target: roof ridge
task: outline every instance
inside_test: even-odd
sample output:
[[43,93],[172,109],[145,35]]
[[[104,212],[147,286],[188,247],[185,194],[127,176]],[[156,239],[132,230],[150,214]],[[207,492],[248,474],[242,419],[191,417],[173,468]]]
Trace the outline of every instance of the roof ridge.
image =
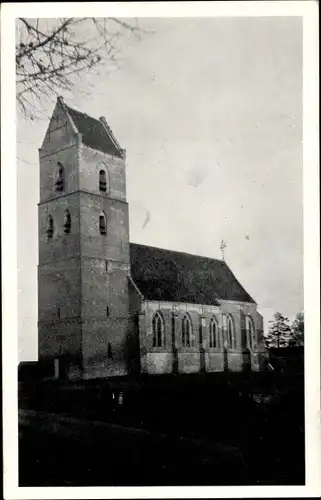
[[224,260],[201,255],[177,250],[173,250],[160,247],[153,246],[151,245],[147,245],[139,243],[130,242],[131,245],[137,245],[142,246],[153,249],[162,250],[168,252],[176,253],[185,255],[190,256],[206,259],[213,261],[216,261],[224,264],[228,267],[229,267]]

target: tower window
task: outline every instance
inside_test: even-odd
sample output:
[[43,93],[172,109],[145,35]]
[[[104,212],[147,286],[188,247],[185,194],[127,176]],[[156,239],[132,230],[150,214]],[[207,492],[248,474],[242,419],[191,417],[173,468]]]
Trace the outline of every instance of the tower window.
[[61,311],[59,306],[57,309],[57,316],[59,320],[61,317]]
[[106,306],[106,315],[109,316],[109,306]]
[[153,330],[153,347],[164,347],[164,324],[162,316],[159,312],[156,312],[156,313],[153,318],[152,324]]
[[105,235],[106,233],[106,217],[104,213],[101,213],[99,217],[99,228],[100,234]]
[[56,186],[56,191],[63,191],[64,187],[64,169],[63,165],[59,162],[58,163],[57,175]]
[[183,317],[182,322],[182,343],[183,347],[191,347],[192,345],[192,325],[190,317],[187,314]]
[[105,192],[107,191],[107,185],[106,174],[105,170],[102,170],[102,168],[99,172],[99,190]]
[[71,215],[69,211],[70,210],[66,210],[65,212],[64,221],[64,232],[65,234],[69,234],[71,231]]
[[50,215],[48,215],[47,224],[47,236],[48,238],[52,238],[54,230],[54,226],[53,217]]

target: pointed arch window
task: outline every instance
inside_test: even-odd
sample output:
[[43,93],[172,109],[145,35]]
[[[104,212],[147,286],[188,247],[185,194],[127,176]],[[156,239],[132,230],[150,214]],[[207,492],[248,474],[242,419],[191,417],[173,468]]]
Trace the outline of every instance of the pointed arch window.
[[106,172],[104,169],[100,169],[99,174],[99,190],[103,192],[107,192],[107,177]]
[[99,217],[99,228],[100,234],[105,235],[107,231],[106,222],[106,217],[104,213],[102,212]]
[[164,323],[162,315],[158,312],[156,312],[153,318],[152,324],[153,330],[153,347],[164,347]]
[[65,234],[69,234],[71,231],[71,215],[68,209],[65,210],[64,219],[64,232]]
[[219,336],[219,331],[217,322],[215,318],[213,317],[212,316],[209,326],[209,347],[212,348],[218,348],[220,347]]
[[257,346],[256,335],[253,319],[249,316],[248,315],[246,319],[247,327],[247,339],[248,347],[253,350],[254,348],[255,350]]
[[56,189],[56,191],[63,191],[64,189],[64,169],[63,165],[59,162],[58,161],[57,170]]
[[48,238],[52,238],[54,230],[54,224],[53,217],[49,214],[47,218],[47,236]]
[[182,343],[183,347],[191,347],[193,343],[192,340],[192,323],[190,318],[188,314],[186,314],[182,319]]
[[234,326],[232,318],[229,314],[227,317],[226,323],[227,333],[227,338],[228,346],[230,349],[234,349],[235,347],[235,339]]

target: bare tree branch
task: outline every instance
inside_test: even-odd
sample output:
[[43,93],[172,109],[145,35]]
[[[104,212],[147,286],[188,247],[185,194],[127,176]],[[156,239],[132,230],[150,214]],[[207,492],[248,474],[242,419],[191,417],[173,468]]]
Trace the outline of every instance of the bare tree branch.
[[135,22],[113,18],[74,18],[34,19],[18,18],[18,40],[16,46],[16,86],[18,107],[25,117],[37,117],[42,99],[50,99],[53,94],[57,95],[58,91],[72,89],[75,83],[74,78],[80,78],[82,74],[96,70],[103,65],[108,65],[116,68],[119,61],[123,42],[127,42],[127,37],[138,37],[147,32],[140,29]]

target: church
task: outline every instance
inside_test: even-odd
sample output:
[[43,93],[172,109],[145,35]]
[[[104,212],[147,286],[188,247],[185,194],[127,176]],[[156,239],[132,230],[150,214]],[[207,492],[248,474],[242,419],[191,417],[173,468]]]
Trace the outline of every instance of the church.
[[176,374],[223,371],[259,371],[265,368],[265,350],[263,346],[263,317],[258,313],[256,301],[245,291],[224,260],[215,259],[133,243],[129,242],[129,227],[128,204],[126,200],[126,151],[120,147],[105,118],[95,119],[66,105],[59,96],[40,150],[40,198],[38,207],[39,254],[38,277],[38,360],[45,364],[53,378],[86,379],[147,374]]

